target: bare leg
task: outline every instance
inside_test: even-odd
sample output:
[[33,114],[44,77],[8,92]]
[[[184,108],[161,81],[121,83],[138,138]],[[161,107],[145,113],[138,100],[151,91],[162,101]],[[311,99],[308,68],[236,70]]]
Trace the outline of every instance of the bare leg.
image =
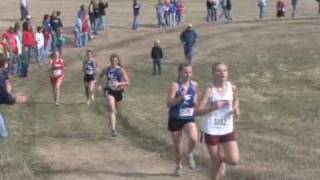
[[61,90],[61,86],[63,82],[63,77],[61,77],[57,79],[55,91],[56,91],[56,104],[59,105],[60,101]]
[[110,95],[107,96],[109,108],[110,118],[110,124],[112,131],[115,131],[116,129],[116,101],[114,97]]
[[214,180],[220,180],[221,178],[221,174],[219,173],[220,167],[222,162],[220,158],[219,148],[218,145],[207,145],[207,148],[210,156],[211,164],[211,174]]
[[174,144],[174,148],[176,157],[176,163],[177,167],[181,167],[182,165],[183,152],[182,149],[181,145],[182,131],[174,131],[176,132],[172,132],[172,139]]
[[189,141],[188,148],[186,152],[188,154],[192,153],[192,152],[196,145],[197,139],[198,141],[198,133],[197,128],[195,123],[187,123],[183,128],[183,130],[186,134],[188,137]]

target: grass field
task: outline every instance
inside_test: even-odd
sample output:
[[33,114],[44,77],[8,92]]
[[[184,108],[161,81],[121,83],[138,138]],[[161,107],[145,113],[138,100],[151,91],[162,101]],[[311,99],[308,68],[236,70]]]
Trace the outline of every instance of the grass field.
[[[33,64],[31,76],[27,80],[15,78],[16,88],[27,93],[32,101],[26,105],[18,105],[10,107],[2,106],[0,110],[9,119],[10,138],[0,143],[0,180],[59,179],[113,179],[177,179],[170,176],[174,164],[170,136],[167,130],[167,112],[165,101],[170,82],[176,78],[177,64],[183,61],[182,47],[178,37],[183,27],[166,31],[159,30],[154,25],[155,14],[153,8],[155,1],[143,1],[142,31],[137,33],[130,31],[131,18],[129,20],[131,2],[121,0],[112,0],[109,12],[110,28],[93,41],[91,46],[95,51],[100,67],[107,65],[108,57],[112,52],[118,52],[128,66],[132,81],[127,97],[122,106],[120,126],[120,137],[115,139],[109,137],[110,133],[107,127],[105,102],[101,96],[90,106],[86,106],[82,85],[81,62],[84,57],[84,49],[67,48],[64,57],[67,63],[67,72],[63,91],[61,107],[56,107],[53,102],[46,70]],[[240,166],[232,168],[228,166],[226,180],[317,180],[320,176],[320,141],[319,125],[320,109],[320,73],[319,30],[320,20],[314,15],[317,11],[317,4],[311,0],[302,2],[301,18],[279,21],[273,19],[275,1],[271,1],[267,21],[257,21],[257,7],[249,0],[235,1],[234,23],[229,24],[220,23],[215,25],[205,23],[204,1],[186,0],[187,10],[186,22],[193,22],[200,36],[194,68],[194,79],[199,82],[202,93],[211,80],[210,67],[213,62],[221,61],[229,64],[232,81],[239,87],[242,113],[240,122],[236,126],[240,137],[239,141],[242,158]],[[75,13],[80,3],[87,3],[86,0],[53,1],[47,0],[33,0],[31,5],[35,22],[39,22],[43,14],[61,8],[66,27],[66,33],[70,37]],[[160,39],[165,52],[164,71],[163,76],[151,76],[150,50],[154,39]],[[188,171],[181,179],[208,179],[208,156],[203,144],[199,144],[195,153],[200,166],[196,172]],[[0,7],[7,10],[0,13],[0,21],[2,25],[9,23],[17,19],[17,5],[8,0],[4,0]],[[201,116],[197,121],[200,125],[202,120]]]

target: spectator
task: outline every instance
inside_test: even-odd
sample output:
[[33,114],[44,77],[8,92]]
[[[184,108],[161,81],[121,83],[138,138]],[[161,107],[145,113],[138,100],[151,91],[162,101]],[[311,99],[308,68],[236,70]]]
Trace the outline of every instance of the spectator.
[[21,30],[20,23],[16,22],[18,23],[15,23],[14,28],[14,32],[17,44],[17,54],[15,62],[16,62],[16,67],[14,67],[14,74],[20,75],[21,69],[21,60],[23,44],[22,43],[22,38],[23,38]]
[[82,4],[80,7],[80,9],[77,13],[77,17],[81,19],[81,21],[84,17],[86,13],[85,5]]
[[181,25],[180,24],[183,18],[184,11],[184,7],[183,2],[182,0],[178,0],[177,5],[177,10],[176,19],[177,25]]
[[283,0],[278,0],[276,5],[277,13],[276,15],[281,21],[282,17],[285,17],[285,2],[284,4]]
[[161,47],[160,46],[160,40],[156,40],[154,43],[154,45],[151,52],[151,56],[153,60],[153,75],[156,75],[157,68],[158,70],[158,74],[161,75],[162,71],[161,65],[163,57],[163,52]]
[[292,14],[291,15],[292,17],[296,17],[296,16],[298,13],[298,9],[300,5],[300,0],[291,0],[292,8]]
[[47,60],[51,50],[52,44],[52,36],[51,31],[47,28],[49,27],[44,26],[43,30],[44,40],[44,58],[45,62]]
[[37,29],[36,35],[34,36],[36,36],[37,46],[37,58],[40,65],[44,65],[45,64],[44,53],[44,36],[42,30],[43,32],[43,30],[42,26],[38,26]]
[[232,11],[231,13],[232,7],[232,0],[221,0],[221,6],[223,11],[221,15],[220,14],[220,18],[224,16],[226,18],[227,22],[233,21],[232,20]]
[[90,0],[90,2],[88,6],[88,12],[90,20],[89,23],[90,21],[91,25],[90,23],[91,27],[93,27],[95,22],[93,21],[95,21],[94,16],[94,6],[95,0]]
[[182,32],[180,36],[180,40],[183,42],[184,46],[184,51],[185,57],[189,64],[193,64],[195,51],[195,46],[198,39],[198,36],[196,32],[192,27],[192,24],[189,24],[187,28]]
[[92,29],[94,34],[97,35],[99,30],[99,26],[100,22],[99,23],[100,19],[100,15],[101,17],[100,12],[99,5],[96,0],[94,0],[92,1],[93,5],[93,14],[94,22],[92,27],[93,27]]
[[28,54],[29,50],[29,47],[28,46],[24,46],[22,51],[21,64],[21,72],[20,77],[28,77],[28,72],[30,61]]
[[177,9],[176,4],[172,1],[174,0],[171,0],[169,4],[169,21],[170,19],[169,23],[171,27],[175,27],[176,25],[176,17]]
[[7,47],[8,47],[7,51],[8,50],[7,56],[9,59],[9,69],[8,69],[10,73],[15,75],[16,73],[16,68],[13,67],[16,67],[16,58],[18,55],[18,43],[16,38],[16,34],[14,33],[14,29],[11,25],[8,30],[3,34],[3,39],[4,37],[7,41],[8,45]]
[[22,25],[22,27],[23,31],[24,31],[28,30],[29,26],[30,25],[33,30],[31,19],[32,19],[32,16],[31,15],[27,15]]
[[45,14],[43,18],[42,24],[44,28],[45,26],[49,31],[53,31],[52,30],[50,19],[50,15],[46,14]]
[[259,14],[259,19],[263,19],[265,15],[267,6],[267,0],[258,0]]
[[216,22],[217,20],[217,8],[219,4],[220,3],[216,0],[207,0],[207,21],[210,22]]
[[74,40],[75,47],[81,48],[83,46],[82,41],[82,35],[83,37],[82,28],[83,24],[81,19],[79,18],[77,18],[75,25],[74,32],[75,38],[75,42]]
[[61,20],[58,15],[58,12],[57,11],[53,11],[51,16],[50,19],[50,24],[52,28],[52,31],[56,32],[57,31],[59,27],[63,28],[63,24]]
[[7,60],[6,56],[0,55],[0,104],[4,104],[11,105],[16,103],[24,103],[27,101],[27,97],[22,93],[18,93],[14,94],[12,92],[12,86],[8,76],[6,72]]
[[133,24],[133,30],[139,31],[140,29],[140,18],[141,10],[141,6],[140,2],[137,1],[139,0],[133,0],[133,13],[134,17]]
[[29,13],[29,0],[20,0],[20,10],[21,16],[20,20],[22,21],[26,19],[26,18]]
[[162,27],[166,27],[165,20],[165,9],[164,5],[161,0],[159,0],[159,1],[156,6],[156,12],[157,16],[158,24],[160,28]]
[[108,0],[99,0],[99,5],[98,3],[99,9],[100,18],[99,23],[99,29],[100,31],[105,30],[107,26],[107,23],[106,10],[104,9],[108,8],[109,4],[108,6]]
[[86,13],[83,20],[82,29],[83,36],[82,37],[82,44],[85,48],[88,44],[89,38],[91,35],[91,26],[89,14],[86,11]]
[[31,25],[28,25],[28,29],[24,31],[23,32],[23,45],[27,47],[28,47],[28,53],[27,51],[28,56],[28,60],[30,60],[31,61],[34,56],[35,52],[33,51],[35,51],[36,43],[36,39],[34,33],[33,33]]
[[57,41],[59,41],[57,31],[59,28],[63,28],[63,25],[60,18],[57,16],[57,12],[55,11],[53,11],[51,16],[50,18],[50,22],[52,30],[52,51],[58,50],[57,49],[58,47],[57,46],[59,42]]

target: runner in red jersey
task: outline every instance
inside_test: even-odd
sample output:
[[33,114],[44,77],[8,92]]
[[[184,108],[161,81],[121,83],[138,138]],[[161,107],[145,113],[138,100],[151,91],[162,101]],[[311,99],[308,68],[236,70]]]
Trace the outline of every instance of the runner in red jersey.
[[60,105],[60,91],[62,83],[64,79],[64,60],[60,57],[60,53],[58,51],[54,51],[56,52],[53,52],[53,57],[50,61],[49,63],[49,67],[50,79],[52,87],[54,98],[56,105]]

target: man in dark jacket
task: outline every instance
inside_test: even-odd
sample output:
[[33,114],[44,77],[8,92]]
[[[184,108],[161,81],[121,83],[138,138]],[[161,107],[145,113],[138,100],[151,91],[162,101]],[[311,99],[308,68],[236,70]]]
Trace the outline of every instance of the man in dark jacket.
[[27,101],[27,97],[21,93],[16,93],[18,94],[14,95],[10,92],[12,91],[11,84],[9,80],[9,78],[7,70],[7,59],[1,53],[0,55],[0,105],[3,104],[12,105],[16,103],[24,103]]
[[106,13],[105,9],[108,8],[108,1],[106,0],[100,0],[98,5],[99,7],[100,16],[99,25],[99,29],[100,31],[105,30],[105,29],[107,26],[107,22]]
[[153,75],[156,75],[156,71],[158,68],[158,73],[160,76],[162,72],[161,63],[161,62],[163,58],[163,52],[161,47],[160,46],[160,40],[156,40],[154,43],[154,45],[151,52],[151,56],[153,60]]
[[189,24],[186,30],[184,30],[180,36],[180,40],[183,42],[184,46],[184,51],[185,57],[189,64],[193,64],[195,51],[195,46],[198,39],[198,35],[194,29],[192,28],[192,24]]

